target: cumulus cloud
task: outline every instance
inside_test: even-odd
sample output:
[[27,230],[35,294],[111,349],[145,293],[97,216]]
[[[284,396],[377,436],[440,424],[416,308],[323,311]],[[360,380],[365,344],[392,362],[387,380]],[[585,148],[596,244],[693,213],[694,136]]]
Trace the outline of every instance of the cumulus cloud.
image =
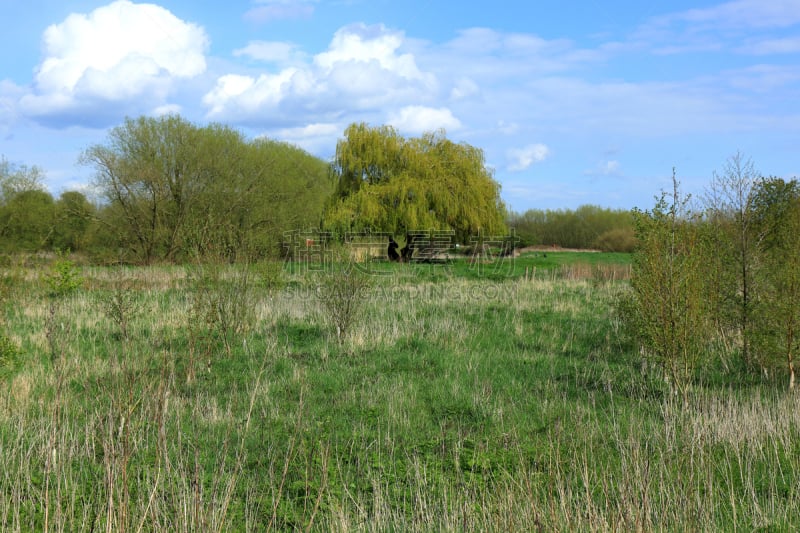
[[375,62],[383,69],[393,72],[406,79],[420,79],[424,77],[417,67],[414,58],[411,54],[398,54],[398,50],[402,44],[403,33],[388,30],[382,25],[371,26],[355,25],[338,30],[334,36],[328,50],[314,57],[314,63],[324,71],[329,73],[343,63],[354,62],[366,63]]
[[[256,76],[233,74],[219,77],[215,87],[205,95],[203,101],[211,118],[258,123],[264,121],[286,121],[294,125],[308,122],[312,117],[327,116],[333,118],[347,112],[379,109],[390,104],[398,105],[428,99],[428,94],[436,88],[436,77],[420,70],[412,54],[402,52],[403,34],[381,26],[354,25],[343,28],[336,32],[327,50],[316,55],[310,61],[285,68],[276,74],[267,73]],[[257,47],[249,49],[251,56],[259,52],[267,56],[281,50],[269,46],[261,49]]]
[[[21,99],[20,106],[24,113],[41,121],[57,124],[62,116],[88,125],[106,115],[114,115],[113,106],[122,111],[148,109],[161,104],[172,89],[176,80],[195,77],[206,70],[205,52],[208,46],[208,38],[202,28],[183,21],[164,8],[153,4],[135,4],[127,0],[118,0],[87,14],[72,14],[62,22],[48,27],[43,36],[44,58],[37,68],[32,92]],[[146,107],[137,102],[147,102]]]
[[526,170],[534,164],[541,162],[548,158],[551,152],[549,148],[545,145],[540,143],[531,144],[521,148],[512,148],[507,151],[508,169],[511,172],[517,172]]
[[417,134],[425,132],[430,132],[442,129],[450,131],[460,129],[461,123],[448,108],[434,108],[414,105],[404,107],[397,111],[390,114],[387,122],[404,132],[412,134]]
[[287,100],[308,95],[314,91],[314,83],[309,73],[295,68],[288,68],[277,74],[263,74],[256,78],[244,75],[231,74],[220,77],[212,90],[204,96],[203,101],[209,110],[208,116],[222,118],[237,118],[245,121],[247,116],[255,116],[267,110],[273,110]]
[[314,123],[303,126],[288,128],[283,128],[269,133],[269,138],[277,138],[298,146],[311,153],[319,153],[326,150],[335,145],[337,140],[344,128],[344,125],[333,123]]

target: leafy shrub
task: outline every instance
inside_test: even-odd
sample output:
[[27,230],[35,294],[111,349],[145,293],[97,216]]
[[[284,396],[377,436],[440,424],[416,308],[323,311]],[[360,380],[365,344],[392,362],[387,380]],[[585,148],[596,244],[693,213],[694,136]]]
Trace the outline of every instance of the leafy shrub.
[[593,244],[593,247],[604,252],[621,252],[628,253],[633,252],[636,246],[637,242],[634,228],[630,227],[618,227],[606,231],[599,235]]
[[121,340],[129,340],[129,328],[130,321],[138,315],[141,309],[136,297],[136,293],[132,287],[132,283],[126,279],[116,282],[113,290],[103,301],[104,312],[118,327]]
[[45,277],[45,281],[47,285],[50,297],[62,297],[72,293],[82,286],[83,280],[78,270],[73,261],[66,259],[64,255],[60,254],[58,259],[53,265],[49,273]]
[[254,289],[254,273],[247,267],[232,266],[228,268],[218,263],[210,263],[200,267],[193,279],[194,291],[190,321],[193,329],[202,324],[206,325],[209,332],[221,340],[228,356],[232,353],[233,342],[236,337],[252,329],[256,320],[255,308],[256,296]]
[[20,350],[13,341],[4,334],[0,332],[0,379],[5,378],[14,373],[20,365]]
[[343,343],[357,321],[365,303],[372,285],[372,278],[351,264],[335,263],[322,275],[322,279],[317,287],[316,294],[324,310],[326,318],[335,331],[338,343]]

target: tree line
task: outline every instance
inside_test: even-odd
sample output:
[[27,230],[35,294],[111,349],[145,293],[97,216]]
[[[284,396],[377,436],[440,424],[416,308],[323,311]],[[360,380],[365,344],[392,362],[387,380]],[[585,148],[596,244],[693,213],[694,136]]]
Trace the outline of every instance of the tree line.
[[183,262],[200,256],[232,260],[280,256],[287,232],[317,228],[339,237],[366,229],[402,236],[409,232],[429,229],[448,230],[463,240],[477,233],[506,234],[505,209],[499,194],[500,189],[478,148],[448,140],[442,131],[406,139],[389,126],[351,125],[337,145],[335,159],[329,163],[289,144],[263,138],[248,141],[240,132],[222,125],[197,126],[177,116],[131,118],[111,130],[105,143],[87,147],[79,161],[95,171],[92,187],[98,196],[93,203],[82,192],[68,191],[55,200],[42,184],[43,172],[36,167],[14,166],[4,159],[0,168],[0,245],[5,252],[65,249],[85,253],[94,262],[143,264]]
[[539,245],[583,249],[596,249],[608,252],[631,252],[635,248],[634,219],[630,210],[604,208],[593,205],[583,205],[574,210],[569,209],[551,210],[531,209],[521,213],[510,212],[507,219],[508,225],[514,228],[521,246]]
[[265,139],[246,141],[240,133],[218,124],[200,128],[177,117],[129,119],[110,132],[107,143],[88,147],[79,160],[96,171],[93,187],[100,196],[94,204],[80,191],[65,192],[55,201],[42,185],[42,173],[37,167],[15,167],[3,159],[0,206],[0,244],[7,251],[69,250],[86,253],[95,262],[143,264],[184,261],[196,256],[214,255],[234,260],[239,253],[274,254],[279,246],[280,230],[318,223],[330,189],[326,163],[293,146]]
[[680,191],[677,178],[673,177],[673,190],[662,194],[651,210],[633,210],[638,247],[634,257],[630,293],[620,301],[620,310],[629,330],[640,343],[645,353],[658,362],[675,391],[686,395],[693,382],[715,374],[759,376],[770,379],[785,375],[789,388],[795,388],[795,363],[800,345],[800,183],[796,180],[760,176],[749,159],[738,153],[728,160],[722,173],[714,175],[703,197],[695,200]]

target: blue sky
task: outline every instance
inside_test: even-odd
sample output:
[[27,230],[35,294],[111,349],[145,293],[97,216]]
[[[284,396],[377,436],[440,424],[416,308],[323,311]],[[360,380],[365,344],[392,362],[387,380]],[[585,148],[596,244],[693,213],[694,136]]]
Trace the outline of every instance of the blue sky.
[[450,139],[482,148],[510,209],[571,208],[588,203],[617,208],[651,207],[658,191],[669,188],[673,166],[686,191],[700,195],[713,174],[737,151],[752,159],[759,173],[787,178],[800,176],[800,0],[672,1],[668,2],[528,0],[433,2],[429,0],[230,0],[224,3],[171,0],[145,4],[127,1],[0,0],[0,154],[13,163],[42,167],[53,194],[90,184],[92,171],[76,162],[83,149],[106,140],[108,130],[130,116],[178,113],[195,123],[222,122],[252,137],[265,136],[294,143],[328,160],[348,123],[392,124],[407,137],[443,127]]

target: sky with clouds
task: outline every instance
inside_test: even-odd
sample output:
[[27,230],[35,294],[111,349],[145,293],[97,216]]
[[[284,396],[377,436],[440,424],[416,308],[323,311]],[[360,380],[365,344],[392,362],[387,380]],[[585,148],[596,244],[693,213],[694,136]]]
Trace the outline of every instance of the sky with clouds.
[[108,131],[128,117],[177,113],[196,124],[225,123],[252,137],[264,136],[290,142],[328,160],[349,123],[391,124],[407,137],[443,128],[450,139],[482,148],[510,209],[573,208],[587,203],[616,208],[651,207],[658,191],[669,188],[673,167],[685,190],[700,194],[712,175],[737,151],[751,158],[761,174],[790,178],[800,175],[800,0],[673,1],[669,2],[526,0],[473,1],[387,0],[230,0],[222,3],[179,0],[140,3],[129,0],[0,0],[0,154],[13,163],[40,166],[54,195],[89,183],[92,170],[77,163],[81,151],[106,140]]

